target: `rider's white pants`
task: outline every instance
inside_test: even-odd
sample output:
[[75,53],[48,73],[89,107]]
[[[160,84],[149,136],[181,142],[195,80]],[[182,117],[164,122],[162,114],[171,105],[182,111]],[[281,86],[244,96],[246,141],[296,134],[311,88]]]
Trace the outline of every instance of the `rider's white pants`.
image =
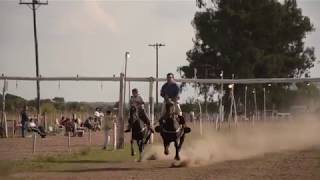
[[[182,116],[182,111],[178,102],[176,101],[174,101],[174,110],[175,114],[180,115],[178,116]],[[166,107],[165,106],[166,102],[165,101],[162,103],[161,116],[165,115]]]

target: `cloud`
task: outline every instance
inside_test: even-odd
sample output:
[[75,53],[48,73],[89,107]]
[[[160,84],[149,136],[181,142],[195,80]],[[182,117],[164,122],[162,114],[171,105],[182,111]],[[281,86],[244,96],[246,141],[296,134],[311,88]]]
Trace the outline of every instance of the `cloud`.
[[116,32],[118,28],[117,27],[116,21],[114,17],[106,11],[106,10],[100,2],[96,1],[89,1],[85,3],[86,12],[88,16],[93,22],[91,23],[95,24],[102,26],[106,27],[112,32]]
[[[115,17],[107,11],[106,3],[102,3],[97,1],[80,1],[76,2],[74,1],[66,2],[60,1],[52,2],[50,8],[54,9],[55,11],[60,10],[63,14],[62,18],[59,19],[58,26],[52,27],[57,29],[55,32],[59,34],[71,34],[75,32],[83,34],[95,34],[98,32],[100,33],[101,31],[106,32],[116,33],[118,30],[118,26]],[[75,5],[65,7],[65,4],[69,4],[71,3]]]

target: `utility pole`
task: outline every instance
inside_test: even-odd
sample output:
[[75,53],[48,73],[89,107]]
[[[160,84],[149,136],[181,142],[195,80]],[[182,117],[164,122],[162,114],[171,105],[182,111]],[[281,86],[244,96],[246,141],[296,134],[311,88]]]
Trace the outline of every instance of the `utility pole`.
[[[158,84],[158,51],[159,47],[165,46],[165,44],[157,43],[153,44],[149,44],[149,46],[156,48],[156,111],[158,108],[158,95],[159,91]],[[158,111],[157,112],[158,114]]]
[[[27,5],[33,12],[33,16],[34,34],[35,51],[36,65],[36,77],[39,78],[39,62],[38,45],[37,33],[36,18],[36,10],[42,5],[48,5],[48,0],[44,1],[45,2],[40,2],[40,0],[20,0],[20,2],[19,4],[23,5]],[[40,108],[40,82],[38,78],[37,83],[37,118],[39,122]]]
[[[8,82],[5,78],[3,82],[2,100],[2,118],[1,120],[0,127],[2,127],[2,132],[0,132],[2,137],[8,138],[8,129],[6,116],[5,109],[6,101],[5,103],[6,99],[5,99],[7,88],[8,90]],[[4,74],[1,75],[4,76]]]
[[[204,100],[205,106],[205,110],[206,118],[205,118],[208,123],[208,94],[209,88],[207,84],[205,84],[205,91],[204,98],[205,102]],[[208,77],[208,66],[205,66],[205,79],[209,78]]]
[[[124,91],[123,91],[124,93],[123,97],[124,105],[124,109],[126,109],[126,87],[127,79],[126,81],[127,77],[126,78],[127,74],[127,61],[130,56],[130,54],[127,50],[127,52],[125,52],[125,65],[124,80]],[[129,90],[130,92],[130,88],[129,86]],[[130,95],[129,98],[130,100]]]

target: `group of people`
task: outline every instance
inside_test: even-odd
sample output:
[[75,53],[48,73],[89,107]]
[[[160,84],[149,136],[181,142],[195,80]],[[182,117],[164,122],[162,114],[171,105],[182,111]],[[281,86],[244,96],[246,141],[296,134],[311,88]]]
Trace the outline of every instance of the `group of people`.
[[21,114],[21,134],[23,138],[26,137],[26,132],[29,131],[35,132],[39,134],[42,138],[44,138],[46,137],[46,133],[44,127],[40,125],[37,125],[34,118],[30,118],[27,112],[28,108],[27,106],[24,106],[22,111]]

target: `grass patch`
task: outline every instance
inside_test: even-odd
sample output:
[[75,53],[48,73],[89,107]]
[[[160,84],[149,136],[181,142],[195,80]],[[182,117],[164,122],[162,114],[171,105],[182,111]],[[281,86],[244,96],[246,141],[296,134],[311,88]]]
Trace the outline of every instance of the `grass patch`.
[[32,161],[38,162],[63,163],[63,162],[68,163],[76,162],[78,163],[85,162],[83,163],[94,162],[92,163],[97,162],[95,163],[102,162],[116,162],[129,161],[134,159],[130,154],[130,148],[129,146],[125,146],[125,148],[120,150],[112,151],[108,151],[100,149],[87,147],[80,150],[78,152],[58,154],[52,155],[39,156]]
[[98,164],[99,163],[114,163],[134,160],[135,157],[132,157],[130,151],[130,146],[126,145],[124,149],[113,151],[108,151],[96,148],[91,148],[87,147],[80,150],[76,152],[68,153],[69,152],[49,155],[39,155],[30,160],[20,160],[4,161],[0,161],[0,177],[7,177],[11,174],[22,172],[41,172],[56,171],[60,171],[68,169],[74,169],[81,166],[90,164],[94,163]]
[[15,166],[9,165],[7,164],[9,163],[2,161],[0,163],[0,177],[2,177],[9,176],[13,170],[13,167]]

